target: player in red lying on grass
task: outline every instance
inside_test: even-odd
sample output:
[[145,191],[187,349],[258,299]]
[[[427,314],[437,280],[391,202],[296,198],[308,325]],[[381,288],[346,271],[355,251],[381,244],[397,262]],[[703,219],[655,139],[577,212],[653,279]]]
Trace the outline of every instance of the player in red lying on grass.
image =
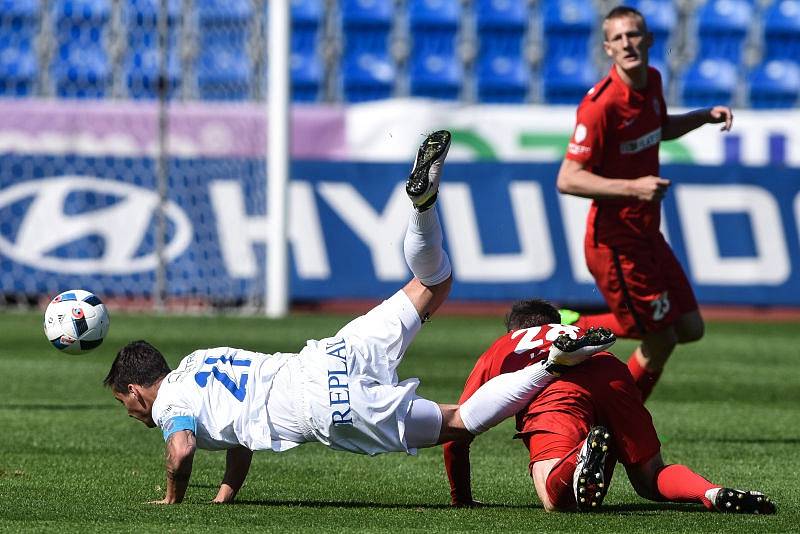
[[[638,495],[651,500],[696,503],[721,512],[766,514],[775,513],[775,505],[760,492],[724,488],[707,480],[683,465],[664,463],[660,452],[661,446],[650,415],[626,366],[610,352],[601,351],[550,384],[524,409],[516,414],[518,435],[530,452],[529,472],[540,500],[548,511],[591,511],[599,508],[606,494],[617,458],[625,466],[629,478]],[[598,330],[591,329],[585,333],[578,327],[559,324],[559,311],[541,299],[515,303],[506,319],[507,333],[495,341],[478,360],[468,378],[459,402],[466,402],[481,385],[495,377],[535,364],[548,356],[553,342],[561,336],[582,337]],[[444,458],[451,489],[451,503],[455,506],[471,506],[476,504],[471,491],[470,466],[470,440],[449,442],[444,445]]]
[[659,146],[661,141],[675,139],[707,123],[723,123],[722,131],[731,130],[733,115],[726,105],[697,110],[681,115],[667,113],[659,71],[647,65],[653,38],[641,13],[631,8],[620,6],[610,11],[603,22],[604,50],[613,63],[608,75],[589,91],[578,108],[575,128],[557,178],[559,192],[593,199],[587,222],[584,247],[587,265],[612,313],[562,320],[582,327],[595,326],[608,328],[618,336],[643,340],[628,360],[629,368],[646,401],[676,344],[699,340],[704,334],[704,324],[691,286],[681,266],[660,231],[661,201],[668,191],[671,181],[659,175]]

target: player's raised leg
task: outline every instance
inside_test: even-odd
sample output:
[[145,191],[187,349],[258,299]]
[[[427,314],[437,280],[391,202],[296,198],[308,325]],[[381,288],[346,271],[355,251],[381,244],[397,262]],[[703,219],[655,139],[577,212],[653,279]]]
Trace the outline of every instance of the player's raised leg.
[[413,204],[414,209],[410,217],[404,241],[404,254],[407,263],[415,278],[405,286],[404,290],[424,321],[445,301],[449,293],[451,282],[451,267],[448,255],[442,247],[443,239],[442,230],[436,206],[439,184],[445,159],[449,149],[451,136],[447,130],[439,130],[428,135],[419,148],[413,167],[406,183],[406,191]]

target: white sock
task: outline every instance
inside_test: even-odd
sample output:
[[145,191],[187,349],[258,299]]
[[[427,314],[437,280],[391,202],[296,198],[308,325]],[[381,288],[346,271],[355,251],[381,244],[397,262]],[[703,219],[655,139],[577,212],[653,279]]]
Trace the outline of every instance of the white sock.
[[468,399],[460,407],[460,415],[466,429],[471,433],[476,435],[485,431],[518,412],[530,403],[536,395],[555,379],[555,376],[547,372],[542,364],[536,363],[515,372],[498,375],[485,383]]
[[404,253],[406,261],[414,276],[427,286],[433,286],[445,281],[451,274],[451,267],[448,256],[442,247],[443,237],[436,205],[421,213],[414,210],[410,217],[404,240]]
[[710,489],[705,492],[705,496],[713,505],[719,492],[719,491],[723,488],[719,487],[718,488],[714,488]]

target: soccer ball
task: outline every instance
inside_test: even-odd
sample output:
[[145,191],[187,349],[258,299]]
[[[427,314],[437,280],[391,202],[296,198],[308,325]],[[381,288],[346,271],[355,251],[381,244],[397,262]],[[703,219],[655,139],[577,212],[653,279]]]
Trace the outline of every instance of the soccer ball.
[[110,320],[106,308],[99,298],[90,292],[83,290],[77,289],[63,292],[52,299],[45,312],[44,321],[44,330],[47,338],[57,350],[72,354],[80,354],[91,350],[99,346],[109,331]]

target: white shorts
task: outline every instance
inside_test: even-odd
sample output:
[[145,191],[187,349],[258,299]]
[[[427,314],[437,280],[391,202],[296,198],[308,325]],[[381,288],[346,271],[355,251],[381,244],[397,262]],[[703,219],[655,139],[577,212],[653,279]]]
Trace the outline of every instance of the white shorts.
[[406,350],[421,327],[419,315],[407,295],[401,290],[365,315],[355,319],[342,328],[335,336],[317,341],[309,341],[297,358],[291,358],[288,364],[301,376],[295,394],[303,432],[309,440],[319,441],[335,449],[371,455],[387,452],[405,452],[415,455],[416,449],[408,447],[406,442],[405,419],[415,398],[419,379],[413,378],[399,383],[396,371]]

